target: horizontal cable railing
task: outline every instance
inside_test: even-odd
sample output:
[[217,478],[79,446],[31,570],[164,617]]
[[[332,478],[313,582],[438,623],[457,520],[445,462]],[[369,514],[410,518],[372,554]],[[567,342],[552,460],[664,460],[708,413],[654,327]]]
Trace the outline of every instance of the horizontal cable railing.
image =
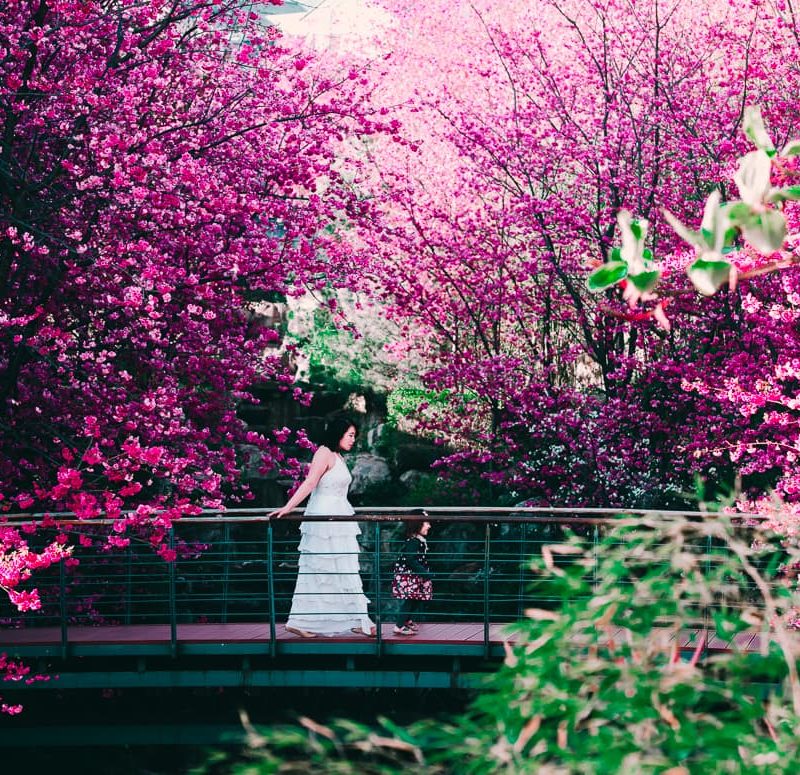
[[[652,518],[678,516],[688,518],[707,519],[716,517],[716,512],[705,510],[692,511],[688,510],[642,509],[599,507],[571,507],[523,506],[505,507],[483,506],[408,506],[404,507],[356,507],[354,516],[332,515],[304,515],[301,509],[297,509],[289,514],[280,518],[270,517],[271,509],[262,507],[234,508],[222,510],[203,510],[199,515],[180,518],[181,523],[201,522],[290,521],[393,521],[424,518],[417,513],[421,508],[437,521],[458,521],[468,519],[472,521],[491,521],[499,518],[505,521],[532,521],[536,519],[559,522],[568,517],[571,523],[582,520],[610,521],[630,517],[643,517]],[[55,520],[60,524],[112,524],[117,518],[80,519],[71,512],[56,512],[36,513],[7,513],[0,518],[7,524],[24,523],[38,520],[46,516]],[[764,513],[736,512],[730,516],[749,521],[761,521],[765,519]]]
[[[177,641],[177,625],[189,623],[263,623],[274,653],[276,634],[288,616],[298,572],[299,521],[358,521],[361,527],[359,563],[364,592],[371,601],[370,614],[378,625],[394,621],[398,603],[391,595],[393,565],[405,537],[400,520],[426,520],[412,508],[359,508],[352,517],[291,514],[279,519],[269,518],[264,509],[242,509],[207,513],[174,521],[165,540],[175,559],[171,561],[159,557],[145,535],[126,534],[131,543],[123,548],[110,548],[104,543],[114,519],[77,520],[72,514],[50,514],[56,523],[46,530],[67,532],[78,563],[62,564],[36,574],[30,583],[39,589],[44,609],[23,615],[7,614],[0,627],[60,627],[65,654],[69,641],[69,626],[170,625],[173,644]],[[433,575],[433,599],[423,605],[422,621],[483,623],[484,644],[488,653],[490,625],[518,620],[529,607],[554,608],[560,600],[540,577],[535,588],[528,561],[546,545],[564,541],[571,531],[597,546],[620,517],[653,519],[678,516],[692,520],[715,519],[713,513],[642,510],[525,507],[503,508],[425,507],[433,528],[428,538],[428,558]],[[703,535],[688,550],[701,554],[707,566],[715,563],[715,553],[725,550]],[[6,523],[30,522],[36,515],[13,515]],[[710,622],[709,606],[697,611],[697,622]],[[92,547],[72,539],[79,533],[95,540]],[[742,518],[743,524],[757,515],[736,515]]]

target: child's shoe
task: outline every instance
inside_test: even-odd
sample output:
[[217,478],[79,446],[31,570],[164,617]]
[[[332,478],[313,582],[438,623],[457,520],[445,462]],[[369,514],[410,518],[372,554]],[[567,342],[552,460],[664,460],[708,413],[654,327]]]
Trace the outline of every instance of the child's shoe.
[[406,628],[410,629],[416,633],[417,632],[419,628],[419,624],[411,620],[407,620],[404,624]]
[[403,636],[412,636],[416,635],[416,631],[410,628],[406,625],[401,626],[395,626],[392,632],[396,635]]

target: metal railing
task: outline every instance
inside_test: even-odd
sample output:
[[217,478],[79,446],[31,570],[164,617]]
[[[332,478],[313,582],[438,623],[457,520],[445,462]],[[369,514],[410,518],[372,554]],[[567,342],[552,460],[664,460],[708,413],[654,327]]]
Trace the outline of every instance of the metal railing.
[[[73,530],[96,537],[97,547],[85,547],[75,540],[75,557],[80,564],[59,566],[40,573],[32,580],[43,599],[43,611],[18,616],[9,613],[0,626],[60,626],[63,655],[69,648],[69,627],[78,625],[106,626],[145,624],[169,625],[173,654],[177,648],[179,624],[269,622],[269,653],[275,653],[278,628],[288,616],[298,570],[299,521],[359,521],[362,529],[359,563],[364,592],[371,601],[370,614],[378,626],[377,649],[380,654],[381,624],[392,621],[398,604],[391,596],[392,567],[404,537],[400,519],[421,519],[408,509],[359,509],[353,517],[302,516],[299,512],[278,520],[266,518],[263,508],[209,513],[175,522],[168,535],[168,545],[177,555],[173,562],[158,557],[146,538],[133,538],[127,547],[114,550],[102,548],[112,520],[77,520],[66,514],[55,515],[56,529],[70,535]],[[597,548],[609,526],[620,516],[654,516],[668,512],[595,509],[477,508],[427,508],[433,527],[428,537],[428,558],[433,574],[434,598],[425,604],[422,622],[479,622],[482,626],[484,647],[488,656],[491,623],[518,620],[528,607],[553,607],[559,602],[542,587],[532,594],[528,558],[539,553],[543,545],[562,541],[569,530],[580,534]],[[695,548],[711,562],[715,553],[710,539]],[[704,519],[710,516],[700,512],[680,512],[684,517]],[[709,620],[709,610],[698,612],[698,618]],[[32,519],[22,515],[10,521]]]

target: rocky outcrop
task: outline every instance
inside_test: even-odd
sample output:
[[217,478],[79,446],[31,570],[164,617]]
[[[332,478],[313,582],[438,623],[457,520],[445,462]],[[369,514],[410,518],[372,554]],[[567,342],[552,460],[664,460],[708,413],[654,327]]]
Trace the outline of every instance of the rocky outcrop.
[[388,462],[383,458],[373,454],[362,454],[355,455],[351,470],[353,480],[350,489],[350,493],[355,496],[361,495],[370,489],[377,488],[390,482],[392,477]]
[[[399,430],[386,421],[386,397],[372,392],[357,394],[297,383],[297,387],[310,392],[313,396],[308,406],[293,399],[291,392],[281,390],[273,385],[256,386],[253,391],[261,401],[258,405],[242,404],[238,413],[251,429],[271,437],[274,428],[304,428],[312,439],[318,438],[329,416],[344,410],[356,419],[360,427],[356,449],[345,458],[354,478],[349,494],[355,506],[404,504],[407,498],[428,502],[425,492],[416,492],[419,487],[425,487],[425,478],[435,478],[429,466],[444,451],[430,442]],[[255,499],[249,504],[273,507],[285,502],[287,491],[293,482],[277,468],[264,470],[261,466],[261,453],[253,446],[243,445],[239,450],[244,478],[252,490]],[[284,449],[287,456],[295,456],[305,463],[311,459],[310,451],[293,446],[291,439]]]

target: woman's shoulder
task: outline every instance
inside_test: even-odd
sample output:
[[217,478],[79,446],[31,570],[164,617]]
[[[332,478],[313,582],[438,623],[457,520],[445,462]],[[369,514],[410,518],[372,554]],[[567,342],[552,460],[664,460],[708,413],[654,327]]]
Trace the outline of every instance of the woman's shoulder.
[[334,466],[337,458],[336,454],[328,448],[324,446],[318,447],[313,456],[311,463],[312,468],[318,468],[323,467],[326,471]]

